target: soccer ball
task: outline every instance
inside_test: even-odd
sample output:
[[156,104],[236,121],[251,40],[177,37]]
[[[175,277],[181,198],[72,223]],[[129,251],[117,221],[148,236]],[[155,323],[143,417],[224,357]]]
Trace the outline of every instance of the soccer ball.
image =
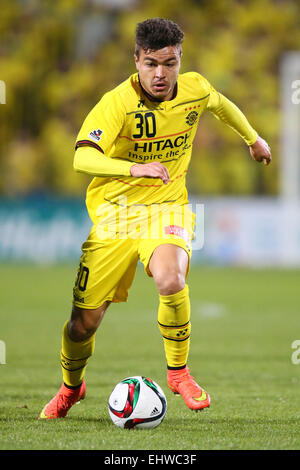
[[135,428],[156,428],[162,421],[166,413],[167,403],[165,395],[163,391],[158,384],[149,378],[138,376],[133,376],[124,379],[116,385],[109,398],[108,408],[109,414],[114,424],[119,427],[128,429]]

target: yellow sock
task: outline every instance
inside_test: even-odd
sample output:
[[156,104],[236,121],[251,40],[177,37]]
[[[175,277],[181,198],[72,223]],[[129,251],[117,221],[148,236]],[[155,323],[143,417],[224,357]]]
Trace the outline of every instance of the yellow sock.
[[191,326],[190,319],[190,305],[188,285],[185,285],[184,289],[174,294],[163,296],[165,295],[159,295],[160,301],[158,315],[158,323],[160,331],[163,337],[165,353],[168,367],[171,368],[175,368],[182,367],[186,365],[189,352]]
[[66,385],[73,386],[77,386],[81,384],[83,380],[88,359],[94,353],[95,341],[95,334],[83,342],[74,342],[69,337],[67,328],[68,320],[64,325],[63,330],[62,343],[62,347],[60,355],[61,359],[61,364],[63,376],[63,380]]

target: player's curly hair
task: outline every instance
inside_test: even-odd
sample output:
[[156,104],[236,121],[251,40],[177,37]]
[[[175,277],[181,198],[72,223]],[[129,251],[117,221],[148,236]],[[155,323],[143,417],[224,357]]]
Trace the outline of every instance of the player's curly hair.
[[162,18],[151,18],[137,24],[136,31],[136,38],[135,53],[138,58],[139,56],[140,47],[145,51],[149,50],[154,51],[170,46],[180,46],[184,38],[184,34],[180,27],[173,21]]

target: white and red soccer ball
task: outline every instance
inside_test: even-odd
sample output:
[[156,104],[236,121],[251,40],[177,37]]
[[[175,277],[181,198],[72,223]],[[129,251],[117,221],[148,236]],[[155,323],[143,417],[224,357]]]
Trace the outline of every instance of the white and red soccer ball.
[[155,428],[161,423],[165,416],[167,407],[167,403],[165,395],[163,391],[158,384],[149,378],[141,376],[132,376],[124,379],[115,386],[109,398],[108,408],[109,414],[114,424],[119,427],[128,429],[137,428]]

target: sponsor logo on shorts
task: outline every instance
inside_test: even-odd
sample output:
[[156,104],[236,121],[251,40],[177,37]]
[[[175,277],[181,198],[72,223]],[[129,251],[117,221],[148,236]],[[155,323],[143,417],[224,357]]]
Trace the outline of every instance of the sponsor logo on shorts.
[[166,226],[164,229],[165,234],[170,235],[174,235],[179,237],[183,239],[187,242],[189,242],[189,235],[187,230],[182,227],[175,225],[168,225],[170,226]]

